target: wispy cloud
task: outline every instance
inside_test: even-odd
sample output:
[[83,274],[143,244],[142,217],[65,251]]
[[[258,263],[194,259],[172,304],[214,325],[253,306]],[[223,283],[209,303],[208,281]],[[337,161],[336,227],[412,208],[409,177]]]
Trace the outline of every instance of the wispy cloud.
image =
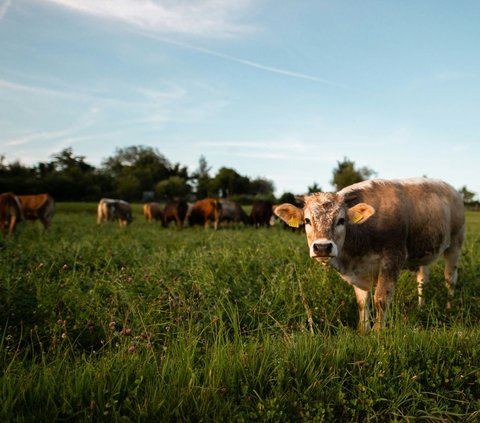
[[172,1],[162,0],[44,0],[64,7],[74,11],[102,18],[107,18],[123,22],[135,27],[158,33],[188,34],[207,37],[232,37],[254,31],[252,26],[238,22],[238,18],[247,10],[253,0],[199,0],[195,1],[185,0]]
[[10,81],[4,79],[0,79],[0,89],[5,89],[24,92],[31,94],[35,94],[66,97],[70,97],[73,95],[70,93],[68,93],[62,90],[54,90],[42,87],[37,87],[33,86]]
[[453,81],[473,78],[476,76],[475,75],[471,73],[462,72],[454,71],[448,71],[446,72],[440,72],[435,74],[430,78],[434,81],[441,82]]
[[0,20],[4,17],[7,12],[7,11],[11,4],[11,0],[3,0],[5,1],[0,1]]
[[347,88],[344,84],[339,83],[308,74],[296,72],[276,67],[263,64],[258,62],[237,57],[188,43],[181,41],[175,40],[165,37],[159,36],[155,34],[144,32],[137,32],[138,34],[155,40],[164,43],[173,45],[223,59],[229,61],[241,64],[250,67],[273,73],[295,78],[307,80],[335,87],[340,87]]

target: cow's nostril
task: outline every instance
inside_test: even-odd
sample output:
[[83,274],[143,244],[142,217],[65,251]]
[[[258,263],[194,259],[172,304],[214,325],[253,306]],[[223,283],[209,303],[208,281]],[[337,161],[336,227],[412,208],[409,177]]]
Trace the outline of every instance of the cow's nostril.
[[318,256],[330,256],[333,250],[333,243],[331,242],[315,242],[312,247],[314,254]]

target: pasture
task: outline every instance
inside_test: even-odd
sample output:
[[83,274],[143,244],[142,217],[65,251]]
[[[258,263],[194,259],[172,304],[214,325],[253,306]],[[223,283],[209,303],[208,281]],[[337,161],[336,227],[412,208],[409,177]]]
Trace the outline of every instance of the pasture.
[[333,272],[310,260],[304,236],[277,227],[257,230],[249,227],[210,229],[162,227],[144,222],[140,204],[134,206],[134,223],[125,229],[115,224],[96,225],[95,204],[60,203],[49,232],[43,234],[39,224],[21,223],[15,236],[0,241],[0,421],[19,421],[254,421],[480,421],[480,213],[467,213],[467,236],[460,261],[459,282],[451,310],[445,310],[446,298],[441,261],[431,267],[431,280],[425,291],[425,308],[418,310],[415,276],[409,272],[402,272],[385,331],[364,336],[356,335],[357,309],[353,289]]

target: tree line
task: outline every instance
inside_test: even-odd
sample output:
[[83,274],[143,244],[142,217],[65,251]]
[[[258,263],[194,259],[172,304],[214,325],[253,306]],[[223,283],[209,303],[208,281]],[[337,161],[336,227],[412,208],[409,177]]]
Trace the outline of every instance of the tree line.
[[[187,168],[179,163],[172,163],[155,148],[140,145],[116,149],[114,154],[103,161],[98,168],[87,163],[84,156],[75,155],[72,148],[67,148],[51,156],[52,160],[27,167],[18,161],[7,163],[5,156],[0,156],[0,192],[11,191],[20,194],[50,193],[57,201],[96,201],[102,197],[120,198],[130,201],[163,201],[180,198],[190,200],[197,198],[214,197],[231,198],[245,205],[258,198],[284,202],[296,201],[293,193],[283,193],[279,199],[274,197],[275,186],[271,180],[264,178],[252,178],[238,173],[234,168],[221,167],[214,176],[205,157],[201,156],[196,170],[189,172]],[[347,186],[376,176],[376,172],[368,167],[357,168],[354,162],[345,157],[333,170],[331,183],[337,191]],[[467,205],[474,200],[475,194],[464,186],[459,190]],[[311,186],[306,187],[305,192],[317,192],[323,189],[314,181]]]
[[144,146],[132,146],[124,148],[118,148],[112,156],[105,159],[99,167],[95,167],[85,161],[85,157],[75,154],[71,147],[51,156],[52,160],[25,167],[19,160],[7,164],[5,156],[0,156],[0,192],[12,191],[16,193],[29,194],[48,192],[58,201],[96,201],[101,197],[121,198],[128,201],[165,200],[177,198],[232,197],[242,198],[245,203],[254,198],[273,198],[275,188],[272,181],[262,178],[252,178],[241,175],[232,168],[222,167],[213,175],[205,157],[200,156],[198,168],[190,173],[187,168],[179,163],[172,163],[155,148]]

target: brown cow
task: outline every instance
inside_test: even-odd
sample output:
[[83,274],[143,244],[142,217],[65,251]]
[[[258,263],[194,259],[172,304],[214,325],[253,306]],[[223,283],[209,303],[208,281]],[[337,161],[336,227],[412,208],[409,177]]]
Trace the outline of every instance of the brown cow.
[[0,226],[3,234],[6,235],[8,230],[9,235],[13,233],[17,222],[23,220],[22,212],[20,204],[18,199],[12,192],[0,194]]
[[192,206],[189,212],[188,220],[190,226],[199,225],[203,225],[207,229],[211,220],[214,224],[214,228],[217,229],[219,221],[221,209],[221,204],[218,200],[211,198],[207,198],[205,199],[196,201]]
[[118,221],[120,225],[126,226],[131,223],[133,219],[132,212],[130,204],[123,200],[114,199],[102,198],[99,202],[97,209],[97,225],[105,221]]
[[181,200],[171,201],[166,204],[163,212],[164,222],[164,226],[168,226],[173,220],[178,228],[183,228],[184,222],[186,218],[189,206],[185,201]]
[[304,197],[304,209],[288,204],[283,204],[275,209],[275,213],[291,226],[297,226],[304,221],[311,257],[334,268],[344,280],[353,285],[359,309],[359,332],[369,331],[369,295],[372,285],[376,284],[374,299],[376,314],[374,330],[380,329],[385,324],[385,315],[393,296],[395,285],[401,269],[417,269],[419,304],[423,305],[423,286],[428,280],[429,274],[427,265],[443,254],[445,261],[445,280],[450,299],[453,295],[456,282],[459,256],[464,237],[465,223],[463,201],[458,192],[445,182],[423,178],[401,180],[371,180],[352,185],[336,193],[317,193]]
[[55,201],[49,194],[45,193],[46,194],[30,195],[21,195],[17,196],[22,208],[23,217],[27,220],[40,220],[43,225],[45,230],[47,230],[51,223],[55,210]]
[[273,209],[273,203],[268,200],[258,200],[254,201],[250,215],[250,220],[253,225],[257,228],[263,226],[270,227],[273,214],[272,207]]
[[158,222],[160,221],[163,225],[163,213],[159,204],[154,202],[150,202],[152,203],[146,203],[143,207],[144,215],[146,219],[149,223],[151,223],[153,219]]

